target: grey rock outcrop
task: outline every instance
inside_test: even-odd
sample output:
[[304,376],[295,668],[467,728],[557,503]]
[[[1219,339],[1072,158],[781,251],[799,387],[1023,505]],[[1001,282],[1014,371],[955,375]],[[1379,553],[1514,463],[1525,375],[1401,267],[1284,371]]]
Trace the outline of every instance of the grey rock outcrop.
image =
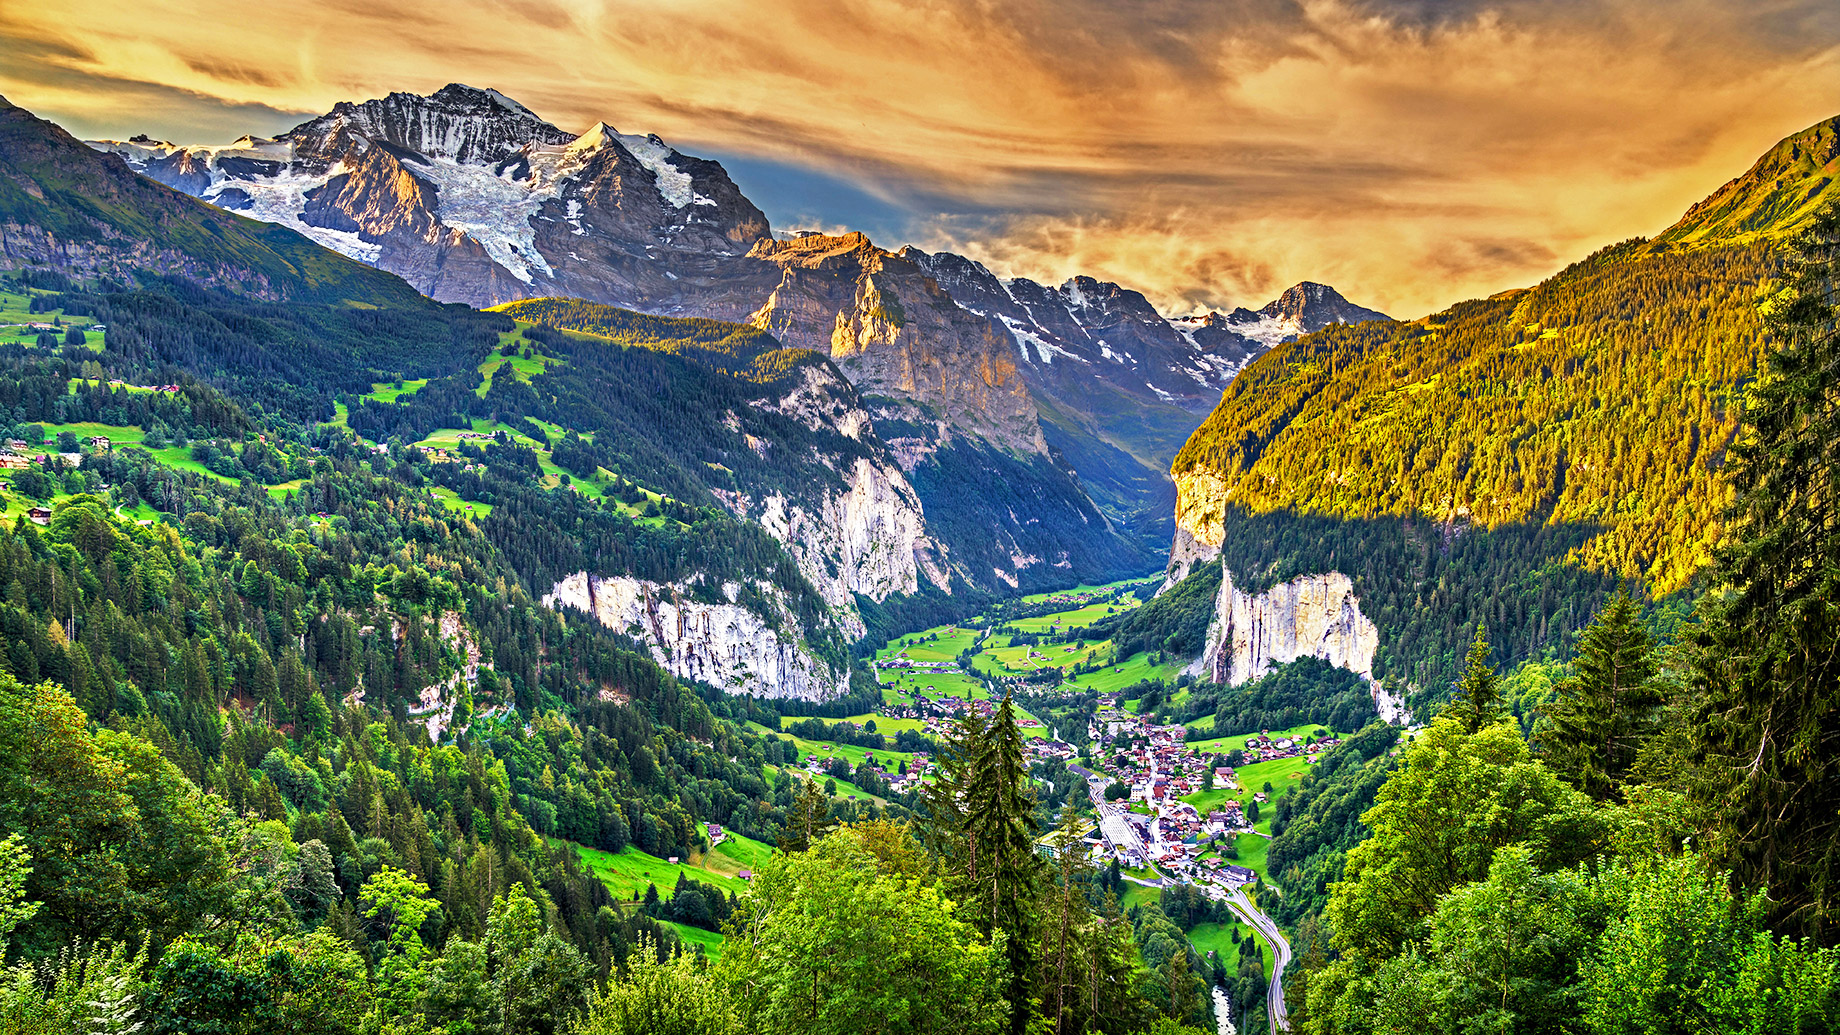
[[1231,571],[1223,568],[1222,580],[1204,650],[1187,672],[1218,683],[1236,685],[1260,678],[1277,666],[1310,656],[1364,677],[1383,720],[1401,722],[1406,716],[1401,702],[1375,679],[1373,667],[1380,631],[1362,611],[1351,580],[1339,571],[1305,575],[1251,595],[1235,585]]
[[[694,598],[687,586],[659,584],[626,576],[605,577],[584,572],[562,579],[542,601],[548,607],[574,607],[645,644],[657,663],[678,678],[704,682],[730,693],[821,701],[849,693],[849,670],[818,658],[793,632],[799,625],[774,585],[763,581],[755,588],[781,611],[775,623],[747,608],[734,603],[709,603]],[[730,585],[728,594],[732,602],[740,587]]]

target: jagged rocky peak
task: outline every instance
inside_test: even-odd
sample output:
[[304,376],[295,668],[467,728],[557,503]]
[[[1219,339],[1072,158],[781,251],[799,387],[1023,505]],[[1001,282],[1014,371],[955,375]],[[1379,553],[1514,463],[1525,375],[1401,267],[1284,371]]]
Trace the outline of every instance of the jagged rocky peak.
[[1122,320],[1134,320],[1149,325],[1162,325],[1164,320],[1144,294],[1115,283],[1079,274],[1063,282],[1055,291],[1065,299],[1069,312],[1086,325],[1095,321],[1116,322]]
[[841,262],[860,263],[866,259],[873,260],[886,255],[861,231],[852,231],[838,236],[812,231],[792,233],[782,238],[765,238],[757,241],[752,251],[753,256],[803,268],[814,269]]
[[1238,308],[1225,316],[1226,323],[1240,334],[1274,345],[1321,329],[1335,323],[1358,323],[1366,321],[1392,319],[1385,314],[1351,303],[1332,286],[1306,281],[1289,287],[1275,299],[1256,311]]
[[330,112],[296,127],[283,137],[293,142],[300,157],[319,156],[334,161],[347,153],[352,135],[398,147],[432,158],[445,158],[469,164],[493,164],[515,154],[531,143],[557,145],[569,143],[575,136],[548,123],[517,102],[496,91],[452,83],[427,97],[400,91],[379,99],[337,103]]
[[1004,295],[1003,282],[983,263],[955,253],[947,252],[930,253],[911,245],[905,245],[896,254],[919,267],[960,304],[974,308],[979,298],[992,299]]
[[1389,319],[1386,315],[1350,302],[1332,286],[1306,281],[1288,288],[1276,299],[1260,310],[1261,315],[1293,324],[1305,333],[1310,333],[1334,323],[1351,323]]

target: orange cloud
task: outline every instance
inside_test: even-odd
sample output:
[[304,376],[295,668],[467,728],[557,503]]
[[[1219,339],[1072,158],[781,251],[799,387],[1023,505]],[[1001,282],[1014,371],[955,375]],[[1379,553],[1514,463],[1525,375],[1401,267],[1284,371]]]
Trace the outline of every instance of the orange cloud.
[[[0,93],[88,135],[228,127],[273,132],[338,101],[464,82],[501,89],[565,128],[605,119],[627,131],[656,132],[689,152],[767,159],[857,180],[905,214],[899,230],[926,247],[957,247],[1002,269],[1056,280],[1080,271],[1128,283],[1169,309],[1256,302],[1300,278],[1332,282],[1358,301],[1406,316],[1536,279],[1605,242],[1660,229],[1780,137],[1832,113],[1840,96],[1840,14],[1828,0],[1768,4],[1593,2],[1228,2],[785,0],[621,0],[369,3],[317,0],[259,8],[213,0],[24,0],[0,13],[0,47],[25,58],[0,65]],[[798,212],[831,222],[820,195]]]

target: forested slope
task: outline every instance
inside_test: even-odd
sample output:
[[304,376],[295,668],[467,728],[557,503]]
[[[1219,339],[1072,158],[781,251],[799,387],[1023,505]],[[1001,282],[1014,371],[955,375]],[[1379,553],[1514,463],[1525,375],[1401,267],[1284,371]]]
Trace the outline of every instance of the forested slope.
[[1418,320],[1331,327],[1270,351],[1239,376],[1177,457],[1177,558],[1218,555],[1248,592],[1303,574],[1339,570],[1352,576],[1364,611],[1382,631],[1376,672],[1418,687],[1421,701],[1443,697],[1455,679],[1468,631],[1479,620],[1498,632],[1497,649],[1507,661],[1534,657],[1567,641],[1619,582],[1659,599],[1688,589],[1710,561],[1730,494],[1720,475],[1748,386],[1772,342],[1758,306],[1781,288],[1779,242],[1810,223],[1836,178],[1834,119],[1789,137],[1655,240],[1635,239],[1603,249],[1533,287],[1470,301]]

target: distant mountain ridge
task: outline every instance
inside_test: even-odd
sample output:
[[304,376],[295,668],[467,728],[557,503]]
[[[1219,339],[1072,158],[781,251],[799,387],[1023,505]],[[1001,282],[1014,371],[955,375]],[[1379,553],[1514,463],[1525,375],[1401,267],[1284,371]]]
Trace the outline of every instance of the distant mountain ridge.
[[1138,292],[1081,276],[1053,289],[1021,278],[1005,282],[961,256],[879,248],[862,235],[794,235],[782,241],[718,163],[683,154],[656,137],[624,136],[603,122],[578,135],[559,129],[499,92],[454,84],[425,97],[404,93],[344,104],[271,140],[247,138],[225,148],[184,146],[141,139],[93,142],[155,179],[240,212],[288,225],[329,247],[397,273],[434,298],[482,306],[535,297],[574,297],[662,315],[693,315],[754,324],[793,346],[825,351],[888,416],[931,433],[910,435],[909,458],[933,454],[952,434],[983,440],[1015,456],[1059,456],[1115,522],[1138,523],[1145,544],[1166,538],[1169,460],[1233,375],[1268,346],[1329,322],[1378,315],[1348,304],[1331,290],[1301,284],[1261,310],[1167,320]]
[[0,98],[0,261],[9,266],[39,264],[91,276],[115,277],[132,283],[139,272],[164,273],[262,298],[427,306],[397,277],[322,249],[290,229],[240,217],[149,184],[118,160],[101,160],[65,131]]
[[396,273],[433,298],[483,307],[529,297],[564,296],[629,305],[647,298],[651,312],[680,313],[677,296],[741,258],[754,242],[771,237],[766,218],[739,191],[718,164],[679,154],[654,138],[621,135],[603,122],[578,135],[560,130],[498,92],[453,84],[425,97],[403,92],[356,104],[348,102],[273,139],[246,137],[226,147],[186,146],[143,139],[92,142],[152,178],[253,218],[286,224],[332,249]]

